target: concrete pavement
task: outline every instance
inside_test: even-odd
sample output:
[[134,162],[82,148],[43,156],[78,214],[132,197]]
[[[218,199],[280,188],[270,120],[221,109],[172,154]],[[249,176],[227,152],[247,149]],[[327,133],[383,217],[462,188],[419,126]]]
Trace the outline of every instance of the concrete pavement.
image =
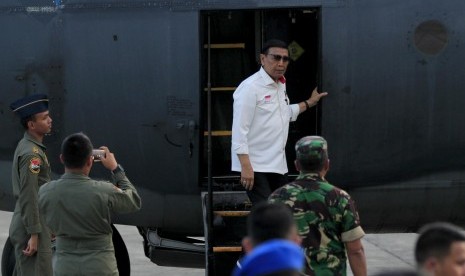
[[[401,269],[414,269],[415,265],[413,249],[418,234],[412,233],[397,234],[367,234],[363,241],[367,258],[369,276],[380,272]],[[205,269],[178,268],[170,267],[162,267],[151,263],[149,259],[145,257],[142,245],[142,239],[137,230],[134,226],[116,225],[117,228],[124,240],[128,249],[131,262],[131,267],[132,275],[139,276],[156,276],[161,275],[188,276],[198,276],[205,275]],[[8,230],[12,214],[11,212],[6,212],[0,211],[0,252],[2,252],[5,241],[8,236]],[[348,275],[352,275],[349,268]]]

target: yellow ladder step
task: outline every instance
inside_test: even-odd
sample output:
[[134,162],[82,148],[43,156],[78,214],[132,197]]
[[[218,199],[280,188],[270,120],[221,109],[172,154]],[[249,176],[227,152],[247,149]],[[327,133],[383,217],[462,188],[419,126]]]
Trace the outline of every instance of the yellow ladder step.
[[[240,49],[245,49],[245,43],[216,43],[214,44],[210,44],[210,48],[213,49],[235,49],[233,48]],[[208,44],[204,44],[204,48],[206,49],[208,48]]]
[[[211,87],[211,91],[213,92],[226,91],[232,91],[236,90],[237,87]],[[204,88],[204,91],[208,91],[208,88]]]
[[[217,131],[212,131],[212,136],[230,136],[232,135],[232,131],[225,131],[219,130]],[[208,132],[206,130],[204,133],[204,136],[208,136]]]
[[225,217],[242,217],[246,216],[251,212],[249,211],[214,211],[215,214],[218,215]]
[[238,246],[216,246],[218,247],[213,247],[213,252],[217,252],[215,253],[222,252],[242,252],[242,247]]

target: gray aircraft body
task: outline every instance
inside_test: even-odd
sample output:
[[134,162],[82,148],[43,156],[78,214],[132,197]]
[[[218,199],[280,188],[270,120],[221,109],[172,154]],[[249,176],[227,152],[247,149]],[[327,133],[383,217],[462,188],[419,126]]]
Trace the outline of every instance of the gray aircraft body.
[[[203,236],[205,229],[201,195],[211,183],[215,191],[240,190],[238,174],[230,171],[230,147],[232,116],[232,93],[241,81],[258,70],[258,57],[262,43],[273,37],[289,43],[291,61],[287,74],[287,92],[292,103],[307,99],[315,86],[329,93],[316,108],[303,114],[291,125],[286,152],[291,176],[295,175],[293,145],[301,136],[318,134],[328,139],[331,164],[328,180],[348,191],[356,200],[364,228],[369,232],[413,232],[426,222],[441,220],[465,226],[465,197],[464,152],[465,82],[464,19],[465,2],[461,0],[272,0],[194,0],[138,1],[128,0],[2,0],[0,8],[0,210],[12,211],[15,203],[11,185],[11,167],[14,150],[24,131],[8,106],[12,101],[29,94],[44,93],[49,96],[54,131],[44,141],[55,179],[64,172],[59,157],[61,140],[71,133],[82,131],[90,137],[96,147],[106,145],[112,150],[141,195],[143,204],[141,211],[128,215],[114,216],[114,223],[137,226],[143,238],[146,255],[159,265],[203,266],[204,251],[191,236]],[[127,253],[122,240],[117,238],[115,244],[123,262]],[[91,177],[108,178],[108,173],[96,164]],[[3,257],[2,271],[11,270],[11,258]]]

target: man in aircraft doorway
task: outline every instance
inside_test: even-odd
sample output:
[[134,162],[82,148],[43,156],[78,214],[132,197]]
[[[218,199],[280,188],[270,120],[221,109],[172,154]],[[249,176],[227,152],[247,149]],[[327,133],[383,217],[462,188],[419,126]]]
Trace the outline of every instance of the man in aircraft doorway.
[[260,56],[261,66],[260,70],[242,82],[234,93],[231,158],[232,162],[232,171],[241,172],[240,182],[245,188],[252,203],[255,204],[261,201],[266,201],[270,193],[287,182],[287,175],[288,170],[285,151],[290,121],[295,121],[299,114],[316,105],[327,93],[318,93],[315,87],[309,99],[297,104],[290,104],[286,91],[286,80],[284,76],[289,62],[289,53],[286,42],[274,39],[266,42],[263,46]]
[[20,118],[25,131],[24,136],[18,144],[14,154],[12,170],[12,177],[13,193],[16,199],[16,204],[9,230],[9,236],[14,248],[16,262],[13,275],[52,275],[51,244],[51,237],[48,228],[44,226],[43,217],[39,214],[38,199],[38,188],[50,180],[50,166],[45,152],[46,148],[42,143],[45,135],[51,132],[52,122],[48,109],[48,96],[41,94],[34,94],[11,103],[10,107]]

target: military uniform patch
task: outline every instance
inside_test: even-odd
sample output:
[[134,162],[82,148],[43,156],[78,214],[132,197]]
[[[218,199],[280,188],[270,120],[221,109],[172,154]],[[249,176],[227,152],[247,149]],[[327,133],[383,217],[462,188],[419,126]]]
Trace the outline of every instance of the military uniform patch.
[[32,173],[37,174],[41,171],[40,170],[41,160],[39,158],[35,157],[31,159],[30,162],[29,168]]
[[37,147],[33,147],[32,151],[34,152],[32,153],[38,154],[39,153],[39,149]]

